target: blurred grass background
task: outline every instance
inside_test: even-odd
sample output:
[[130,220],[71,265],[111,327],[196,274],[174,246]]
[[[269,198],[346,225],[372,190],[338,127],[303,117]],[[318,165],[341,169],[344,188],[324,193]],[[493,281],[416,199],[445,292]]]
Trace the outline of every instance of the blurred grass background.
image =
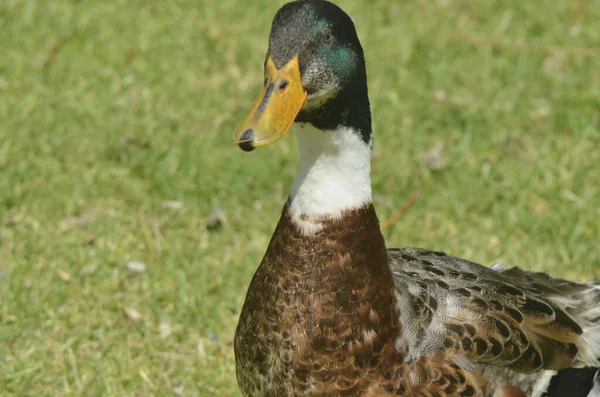
[[[253,1],[59,0],[51,1],[5,0],[0,3],[0,383],[1,395],[28,396],[232,396],[237,395],[232,348],[233,333],[248,283],[265,250],[295,172],[297,157],[293,133],[275,145],[246,154],[231,144],[230,135],[259,90],[270,22],[281,2]],[[373,164],[374,199],[382,221],[393,215],[416,188],[422,193],[404,217],[384,230],[389,245],[435,248],[487,264],[499,261],[578,280],[600,279],[600,29],[600,2],[569,0],[544,1],[390,0],[338,1],[354,19],[366,53],[376,141]]]

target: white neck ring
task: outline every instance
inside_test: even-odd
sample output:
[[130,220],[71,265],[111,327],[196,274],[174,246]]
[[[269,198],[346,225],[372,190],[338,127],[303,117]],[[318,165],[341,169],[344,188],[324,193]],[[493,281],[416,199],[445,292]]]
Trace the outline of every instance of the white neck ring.
[[344,211],[361,208],[372,202],[370,175],[371,145],[364,142],[359,133],[348,127],[341,127],[332,131],[322,131],[309,124],[296,124],[296,133],[300,155],[300,163],[297,175],[292,186],[289,200],[290,204],[289,211],[293,221],[307,234],[313,234],[321,229],[321,221],[328,219],[341,219]]

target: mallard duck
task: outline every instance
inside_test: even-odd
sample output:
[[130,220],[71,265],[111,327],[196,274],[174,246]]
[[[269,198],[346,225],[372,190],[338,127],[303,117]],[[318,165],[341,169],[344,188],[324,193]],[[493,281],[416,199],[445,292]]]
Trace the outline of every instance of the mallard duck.
[[275,142],[294,124],[300,155],[300,167],[266,252],[249,286],[236,331],[234,344],[238,384],[245,396],[537,396],[583,396],[589,394],[600,362],[600,286],[559,280],[544,274],[499,266],[487,267],[440,252],[414,248],[387,249],[372,201],[370,175],[372,140],[371,119],[364,54],[351,18],[337,6],[324,0],[306,0],[287,3],[277,13],[272,24],[264,67],[264,86],[250,113],[235,132],[233,139],[245,152]]

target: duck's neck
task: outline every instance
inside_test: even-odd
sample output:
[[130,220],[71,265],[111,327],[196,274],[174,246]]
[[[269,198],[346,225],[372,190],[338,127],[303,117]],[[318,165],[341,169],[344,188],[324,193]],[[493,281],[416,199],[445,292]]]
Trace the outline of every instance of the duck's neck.
[[300,156],[300,165],[290,193],[289,208],[291,220],[306,234],[312,234],[322,229],[322,222],[331,219],[340,219],[344,212],[365,207],[372,202],[371,193],[370,170],[371,149],[370,144],[365,142],[360,133],[349,127],[342,126],[330,131],[319,130],[308,123],[296,123],[296,133]]

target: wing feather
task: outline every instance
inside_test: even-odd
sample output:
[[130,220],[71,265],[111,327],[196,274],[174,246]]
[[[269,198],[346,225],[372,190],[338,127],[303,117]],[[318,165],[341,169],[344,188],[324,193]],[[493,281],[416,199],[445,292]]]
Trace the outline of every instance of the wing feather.
[[560,291],[578,292],[582,285],[553,279],[545,275],[536,277],[521,270],[496,270],[438,252],[412,248],[388,250],[390,265],[393,272],[398,293],[397,299],[406,340],[414,357],[442,351],[451,351],[456,363],[463,367],[471,369],[489,365],[507,367],[519,373],[530,373],[540,369],[555,370],[569,367],[575,359],[583,330],[570,312],[550,297],[550,293],[560,297]]

